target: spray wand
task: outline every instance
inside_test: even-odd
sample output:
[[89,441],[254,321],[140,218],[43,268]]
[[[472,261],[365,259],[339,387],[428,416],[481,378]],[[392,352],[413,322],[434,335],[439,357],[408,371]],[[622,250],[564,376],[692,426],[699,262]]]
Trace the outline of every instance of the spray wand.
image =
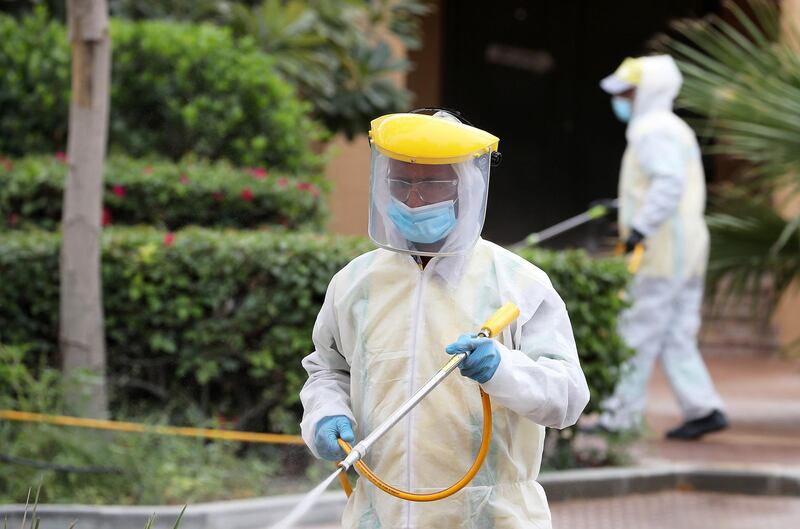
[[[433,501],[447,497],[462,489],[477,473],[487,453],[491,437],[491,408],[489,396],[480,388],[484,417],[482,442],[475,461],[472,466],[462,478],[452,486],[430,494],[419,494],[402,491],[380,480],[362,460],[371,446],[404,417],[442,381],[464,361],[470,353],[462,352],[452,356],[429,381],[367,436],[353,447],[340,438],[338,442],[348,456],[337,465],[344,470],[354,466],[360,473],[381,489],[394,496],[411,501]],[[519,316],[519,307],[511,303],[506,303],[482,324],[478,336],[488,338],[494,337]],[[340,475],[344,489],[349,494],[352,489],[346,475],[343,471]]]

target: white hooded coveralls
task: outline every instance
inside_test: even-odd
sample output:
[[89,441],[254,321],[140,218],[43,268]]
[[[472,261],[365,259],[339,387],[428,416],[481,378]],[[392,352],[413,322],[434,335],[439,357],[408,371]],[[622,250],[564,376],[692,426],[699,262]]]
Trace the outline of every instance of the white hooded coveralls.
[[708,230],[704,220],[706,194],[704,173],[697,139],[689,126],[672,112],[672,105],[680,90],[682,77],[672,58],[665,56],[642,57],[642,79],[636,90],[632,117],[627,129],[628,146],[623,157],[619,185],[619,223],[621,240],[626,240],[633,228],[646,236],[644,258],[630,290],[633,306],[621,316],[620,331],[627,344],[636,351],[612,397],[603,404],[606,411],[601,420],[605,427],[616,430],[637,427],[641,420],[646,406],[646,390],[655,360],[660,359],[686,420],[698,419],[724,407],[714,388],[697,346],[697,334],[700,326],[703,284],[708,255]]
[[[316,350],[302,361],[309,377],[300,395],[303,404],[302,435],[313,452],[317,421],[327,416],[344,415],[353,421],[357,440],[364,438],[417,390],[450,358],[443,349],[462,333],[477,331],[486,318],[508,301],[519,305],[520,317],[499,336],[501,359],[497,372],[482,386],[492,399],[493,435],[488,456],[474,480],[462,491],[444,500],[425,503],[406,502],[386,494],[360,478],[344,512],[342,527],[350,529],[550,529],[550,514],[542,487],[537,483],[546,426],[561,428],[574,424],[588,401],[589,392],[579,361],[568,315],[564,304],[543,272],[525,260],[481,238],[468,252],[456,256],[434,257],[422,270],[411,255],[379,249],[356,258],[332,279],[312,335]],[[422,403],[372,447],[365,460],[388,483],[413,492],[427,493],[447,487],[459,480],[475,459],[481,438],[482,412],[478,383],[453,372]]]

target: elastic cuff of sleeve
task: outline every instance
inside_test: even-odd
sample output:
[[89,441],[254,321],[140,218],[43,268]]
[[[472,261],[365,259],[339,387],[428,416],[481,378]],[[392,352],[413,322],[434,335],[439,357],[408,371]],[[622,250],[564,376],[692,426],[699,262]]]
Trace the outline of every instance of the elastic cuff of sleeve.
[[500,392],[508,392],[509,384],[513,382],[513,356],[514,352],[510,350],[500,342],[496,342],[496,346],[500,354],[501,360],[493,376],[487,381],[481,384],[481,387],[490,395]]

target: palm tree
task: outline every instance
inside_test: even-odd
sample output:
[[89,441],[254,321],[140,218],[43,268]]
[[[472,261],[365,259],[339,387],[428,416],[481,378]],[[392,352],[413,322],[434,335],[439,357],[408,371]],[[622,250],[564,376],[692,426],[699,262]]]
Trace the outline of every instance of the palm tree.
[[692,124],[702,136],[714,142],[707,151],[741,161],[743,169],[736,177],[734,184],[716,190],[712,212],[708,217],[712,238],[708,280],[712,292],[719,292],[720,281],[725,279],[727,293],[740,294],[750,291],[766,278],[772,286],[771,307],[800,279],[800,214],[782,215],[786,205],[778,195],[788,201],[800,199],[800,37],[796,27],[782,27],[779,7],[767,0],[749,0],[746,11],[732,2],[725,3],[733,18],[730,23],[715,15],[699,20],[682,20],[672,24],[677,36],[657,39],[656,47],[671,54],[676,60],[684,76],[684,87],[678,101],[679,106],[701,117]]
[[432,9],[422,0],[264,0],[253,8],[242,5],[233,6],[231,26],[237,35],[253,37],[261,49],[274,57],[276,71],[298,88],[301,96],[312,103],[316,115],[330,131],[345,133],[350,138],[368,129],[370,120],[375,116],[404,109],[410,101],[412,94],[393,80],[393,74],[406,72],[411,67],[407,60],[394,56],[385,36],[389,33],[411,50],[421,45],[419,18]]

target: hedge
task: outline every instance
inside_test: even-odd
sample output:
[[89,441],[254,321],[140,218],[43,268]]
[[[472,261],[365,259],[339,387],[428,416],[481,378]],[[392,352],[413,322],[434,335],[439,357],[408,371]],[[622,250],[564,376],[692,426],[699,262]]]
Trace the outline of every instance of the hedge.
[[[364,239],[263,232],[221,232],[192,228],[174,233],[174,238],[152,229],[114,228],[104,231],[103,278],[108,356],[112,381],[126,380],[138,387],[156,388],[171,401],[185,399],[209,413],[222,413],[242,418],[238,427],[297,432],[300,409],[298,393],[306,377],[299,360],[312,350],[311,330],[331,276],[352,258],[371,247]],[[617,315],[623,304],[617,295],[628,279],[621,261],[593,261],[583,252],[550,253],[539,251],[522,253],[548,273],[568,306],[584,369],[592,389],[591,412],[602,397],[609,394],[626,351],[615,331]],[[30,352],[56,353],[58,301],[58,235],[42,232],[13,232],[0,237],[0,276],[8,279],[0,284],[0,343],[28,346]]]
[[[227,163],[147,161],[137,160],[122,156],[112,156],[105,166],[103,223],[115,225],[150,224],[173,230],[190,224],[213,227],[252,228],[267,224],[283,225],[290,227],[321,227],[326,216],[326,206],[319,187],[307,181],[270,173],[264,168],[237,169]],[[68,169],[62,153],[48,156],[31,156],[20,159],[0,159],[0,227],[55,229],[61,221],[64,185]]]
[[584,413],[598,412],[601,401],[611,395],[619,377],[621,365],[632,353],[617,332],[617,321],[620,313],[628,304],[619,294],[627,287],[630,276],[624,262],[618,258],[593,259],[584,251],[547,251],[539,249],[524,249],[517,252],[525,259],[534,263],[548,273],[554,287],[565,302],[570,316],[583,370],[589,384],[591,396]]
[[[311,151],[311,145],[322,136],[322,129],[309,118],[310,106],[297,98],[292,87],[274,73],[272,59],[258,50],[251,39],[235,40],[227,29],[205,24],[198,25],[163,21],[140,21],[111,20],[111,36],[113,49],[110,124],[110,146],[135,156],[158,154],[177,160],[190,152],[213,159],[226,158],[239,165],[250,166],[260,165],[297,174],[320,167],[321,159]],[[65,149],[69,106],[70,51],[65,28],[58,22],[49,18],[43,9],[19,18],[0,13],[0,152],[16,156],[37,152],[54,152]]]

